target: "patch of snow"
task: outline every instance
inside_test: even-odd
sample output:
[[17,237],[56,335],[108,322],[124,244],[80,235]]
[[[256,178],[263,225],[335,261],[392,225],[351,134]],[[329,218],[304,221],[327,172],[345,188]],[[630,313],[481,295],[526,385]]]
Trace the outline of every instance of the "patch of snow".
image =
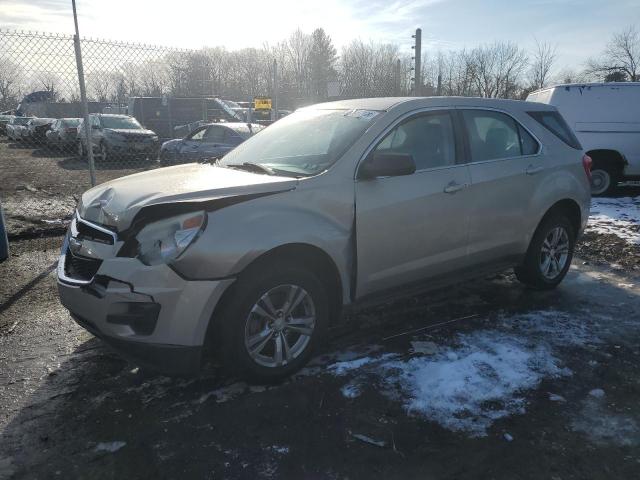
[[270,450],[281,455],[284,455],[289,453],[289,447],[283,446],[274,445],[268,448]]
[[353,360],[341,361],[332,364],[327,367],[327,370],[331,373],[337,376],[342,376],[352,371],[357,370],[367,365],[374,363],[379,363],[388,359],[394,356],[393,354],[385,354],[377,358],[369,356],[358,358]]
[[126,442],[122,441],[114,441],[112,442],[102,442],[97,444],[94,450],[96,452],[106,452],[113,453],[117,451],[126,446]]
[[466,432],[473,436],[484,436],[488,427],[495,421],[513,414],[523,413],[526,402],[522,392],[538,386],[544,377],[555,378],[569,373],[552,354],[546,345],[529,345],[527,339],[495,331],[481,331],[459,336],[460,346],[452,347],[433,357],[413,358],[407,361],[391,361],[384,364],[384,381],[388,384],[396,384],[400,386],[406,409],[411,413],[422,415],[450,430]]
[[549,393],[551,392],[548,393],[549,397],[550,402],[551,401],[565,403],[566,401],[566,399],[562,396],[557,394]]
[[430,341],[411,341],[412,349],[414,353],[419,353],[427,355],[432,355],[437,353],[438,347],[434,342]]
[[350,399],[356,398],[361,395],[361,390],[359,386],[354,384],[347,384],[341,388],[342,395],[347,398],[352,398]]
[[575,314],[554,310],[542,310],[512,315],[503,314],[500,318],[500,323],[503,328],[516,331],[543,341],[550,343],[555,346],[583,346],[589,343],[599,343],[598,339],[592,334],[587,323],[583,318],[577,318]]
[[589,392],[589,394],[590,396],[596,398],[602,398],[606,395],[605,394],[604,390],[600,389],[594,389]]
[[506,441],[511,442],[514,440],[513,436],[508,433],[504,433],[504,435],[503,436]]
[[612,413],[606,410],[605,403],[597,399],[588,397],[578,417],[573,420],[571,425],[574,431],[580,432],[584,434],[594,443],[600,445],[635,446],[640,445],[640,427],[636,421],[629,416],[620,414]]
[[613,234],[626,241],[632,244],[640,244],[640,196],[636,197],[612,198],[593,198],[591,204],[591,211],[586,231],[589,231],[601,234]]

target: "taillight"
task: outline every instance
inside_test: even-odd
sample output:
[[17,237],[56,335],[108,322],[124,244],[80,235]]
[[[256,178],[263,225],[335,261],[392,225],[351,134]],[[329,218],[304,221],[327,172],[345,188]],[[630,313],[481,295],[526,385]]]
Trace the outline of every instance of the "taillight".
[[592,177],[591,173],[592,163],[593,163],[592,158],[585,154],[582,158],[583,167],[588,178],[590,182]]

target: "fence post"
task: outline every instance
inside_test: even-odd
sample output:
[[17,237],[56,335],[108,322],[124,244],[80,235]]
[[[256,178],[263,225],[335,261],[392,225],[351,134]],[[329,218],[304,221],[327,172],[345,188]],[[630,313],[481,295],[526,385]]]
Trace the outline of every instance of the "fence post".
[[88,160],[91,186],[96,186],[95,166],[93,151],[93,146],[91,132],[91,126],[89,122],[89,115],[84,76],[81,50],[80,39],[77,17],[75,0],[72,0],[73,13],[75,26],[75,30],[74,43],[77,69],[81,99],[82,109],[84,121],[84,128],[87,141],[87,156]]
[[4,215],[1,203],[0,204],[0,261],[7,259],[9,255],[9,246],[6,228],[4,220]]

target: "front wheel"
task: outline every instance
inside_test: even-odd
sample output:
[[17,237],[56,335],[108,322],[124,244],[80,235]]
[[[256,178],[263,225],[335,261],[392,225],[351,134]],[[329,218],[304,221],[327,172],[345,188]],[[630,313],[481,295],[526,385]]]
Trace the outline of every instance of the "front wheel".
[[229,303],[221,314],[222,345],[222,360],[229,370],[256,381],[270,383],[281,379],[295,372],[307,363],[316,347],[323,337],[328,324],[329,314],[326,291],[320,279],[311,271],[292,265],[278,265],[249,272],[239,279]]
[[536,231],[532,239],[523,264],[515,269],[516,277],[523,283],[531,287],[539,289],[553,289],[563,280],[570,267],[574,251],[576,234],[568,218],[564,215],[559,214],[551,216],[543,221]]

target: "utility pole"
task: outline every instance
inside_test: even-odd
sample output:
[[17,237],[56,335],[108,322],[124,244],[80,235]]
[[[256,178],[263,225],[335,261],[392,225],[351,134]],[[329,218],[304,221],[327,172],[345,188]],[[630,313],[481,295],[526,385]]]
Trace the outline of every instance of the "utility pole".
[[278,118],[278,81],[277,60],[273,58],[273,88],[272,101],[271,120],[275,122]]
[[414,50],[414,56],[413,58],[415,67],[414,74],[414,95],[419,97],[422,93],[422,83],[421,60],[421,34],[422,32],[420,28],[417,28],[415,34],[411,37],[415,39],[415,43],[412,47]]
[[75,0],[72,0],[72,4],[75,27],[74,45],[81,98],[81,102],[84,122],[83,126],[85,131],[85,135],[87,140],[87,155],[89,166],[90,178],[91,186],[96,186],[95,167],[91,132],[92,128],[89,121],[89,115],[84,76],[79,32]]

